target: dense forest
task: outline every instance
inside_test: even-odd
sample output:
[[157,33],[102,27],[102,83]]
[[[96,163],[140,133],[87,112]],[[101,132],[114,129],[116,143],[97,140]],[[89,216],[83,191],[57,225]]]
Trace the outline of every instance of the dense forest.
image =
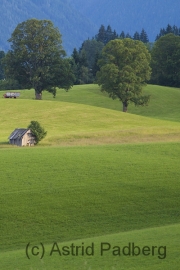
[[74,71],[76,78],[75,84],[93,83],[96,77],[96,73],[99,69],[98,65],[98,61],[101,55],[102,48],[111,40],[119,38],[119,39],[130,38],[134,40],[138,40],[144,43],[151,55],[152,60],[151,61],[152,74],[151,78],[150,83],[171,86],[179,87],[180,85],[180,29],[176,25],[172,26],[168,24],[166,28],[161,28],[159,32],[156,37],[156,41],[154,43],[150,42],[146,32],[143,28],[140,32],[136,31],[132,36],[130,34],[123,31],[119,34],[108,25],[106,29],[103,24],[99,29],[98,33],[91,39],[85,40],[82,44],[79,50],[75,48],[72,54],[72,67]]
[[[132,36],[130,34],[123,31],[119,33],[112,29],[110,25],[107,26],[101,25],[96,35],[90,39],[84,40],[79,48],[74,48],[74,49],[70,57],[68,57],[71,64],[71,66],[75,79],[74,84],[85,84],[94,83],[96,79],[96,74],[99,69],[98,60],[100,59],[102,50],[107,43],[111,40],[129,38],[134,40],[138,40],[144,43],[151,55],[151,63],[152,73],[150,83],[171,86],[179,87],[180,85],[180,30],[177,26],[168,24],[166,28],[161,28],[156,36],[156,40],[154,43],[150,42],[148,36],[146,32],[143,28],[140,32],[136,31]],[[5,56],[5,52],[0,50],[0,89],[21,89],[21,85],[17,81],[11,80],[4,80],[5,76],[3,68],[3,61],[2,61]]]

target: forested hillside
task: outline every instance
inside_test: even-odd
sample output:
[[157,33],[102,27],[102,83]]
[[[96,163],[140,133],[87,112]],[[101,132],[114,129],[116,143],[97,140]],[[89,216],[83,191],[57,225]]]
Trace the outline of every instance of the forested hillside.
[[154,41],[155,38],[158,33],[160,28],[164,27],[168,24],[180,26],[180,19],[179,15],[180,5],[180,1],[176,0],[125,0],[127,1],[119,0],[115,0],[111,1],[107,0],[89,0],[85,2],[84,0],[70,0],[71,4],[81,12],[89,19],[94,22],[99,26],[103,23],[106,27],[109,23],[114,30],[120,34],[121,31],[129,32],[130,35],[133,35],[135,31],[141,31],[143,27],[148,35],[150,41]]
[[66,52],[70,55],[75,47],[79,48],[84,40],[91,38],[97,34],[99,28],[102,24],[106,26],[110,25],[119,34],[123,31],[132,35],[137,31],[140,32],[144,28],[148,35],[149,41],[154,41],[161,28],[166,27],[168,23],[180,27],[180,19],[179,14],[180,6],[180,2],[176,0],[125,0],[127,1],[119,0],[110,1],[108,0],[98,0],[100,1],[90,0],[86,1],[82,0],[67,0],[65,1],[59,0],[1,0],[0,33],[0,50],[8,50],[8,44],[7,40],[18,23],[19,23],[30,18],[45,19],[50,19],[59,29],[62,35],[63,43]]
[[9,45],[7,41],[17,24],[21,22],[30,18],[44,19],[48,19],[52,21],[56,27],[58,27],[62,35],[63,44],[65,49],[67,53],[71,54],[74,47],[79,47],[82,42],[89,37],[92,37],[96,30],[92,23],[77,10],[76,11],[68,1],[54,0],[15,0],[1,0],[0,33],[0,50],[7,50]]

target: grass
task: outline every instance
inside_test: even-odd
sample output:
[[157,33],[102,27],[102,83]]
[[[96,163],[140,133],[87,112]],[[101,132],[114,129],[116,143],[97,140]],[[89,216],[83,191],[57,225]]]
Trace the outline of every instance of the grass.
[[[0,269],[7,270],[42,269],[46,270],[57,269],[93,269],[97,270],[106,269],[158,269],[178,269],[180,262],[179,256],[180,202],[179,196],[180,188],[180,170],[179,166],[180,146],[180,113],[178,101],[180,97],[179,89],[148,85],[144,92],[151,94],[151,102],[148,107],[135,107],[131,104],[127,114],[121,112],[121,103],[117,100],[112,100],[105,94],[100,92],[99,87],[94,84],[84,86],[75,86],[67,93],[60,89],[55,100],[49,93],[43,92],[43,101],[35,101],[33,90],[22,90],[19,100],[1,98],[0,133],[0,169],[2,176],[0,180],[0,222],[1,226],[0,243]],[[48,132],[47,136],[38,147],[28,148],[20,148],[8,145],[7,137],[16,127],[26,127],[31,120],[37,120]],[[157,249],[155,255],[143,256],[113,256],[111,252],[107,252],[104,256],[100,256],[99,249],[102,242],[107,242],[114,246],[126,246],[129,242],[133,242],[140,247],[147,246],[167,246],[167,256],[163,259],[158,257]],[[55,252],[52,257],[49,254],[55,241],[61,246],[69,246],[72,242],[76,245],[89,245],[94,242],[95,250],[94,256],[60,256]],[[41,261],[38,255],[27,259],[25,253],[25,247],[30,241],[31,245],[38,245],[42,242],[45,247],[46,255]]]
[[[128,110],[129,113],[135,114],[143,116],[174,121],[180,121],[179,101],[180,97],[180,88],[175,88],[153,85],[148,85],[144,89],[144,93],[151,95],[151,99],[149,105],[144,107],[136,107],[132,104],[129,105]],[[89,105],[97,107],[105,108],[118,111],[122,111],[122,105],[120,101],[116,100],[112,100],[106,93],[102,93],[97,85],[77,85],[67,92],[61,89],[57,90],[57,95],[55,99],[53,99],[52,95],[47,92],[43,92],[43,100],[57,101],[66,102]],[[25,90],[21,92],[20,99],[34,99],[34,90]]]
[[[0,105],[2,109],[1,118],[1,130],[0,139],[1,143],[0,147],[6,146],[7,138],[14,129],[18,127],[27,127],[31,120],[37,120],[43,125],[49,134],[43,142],[44,145],[88,145],[101,144],[145,142],[164,141],[178,141],[180,133],[179,114],[178,105],[179,89],[172,89],[174,96],[174,101],[169,90],[170,96],[165,98],[170,104],[162,114],[162,110],[156,105],[153,109],[154,103],[152,99],[152,105],[146,108],[141,108],[142,114],[138,115],[139,108],[130,107],[129,111],[136,110],[135,114],[130,113],[126,114],[120,111],[120,102],[112,100],[100,92],[97,86],[91,85],[89,86],[77,86],[67,93],[62,90],[58,90],[57,98],[53,99],[49,93],[44,93],[44,100],[40,102],[32,99],[27,99],[34,94],[32,90],[21,91],[21,98],[18,100],[10,99],[0,99]],[[160,107],[163,104],[161,87],[154,88],[153,86],[149,86],[152,92],[156,95],[155,99]],[[142,116],[146,109],[146,117]],[[79,104],[76,103],[79,98]],[[168,111],[170,106],[171,112]],[[171,97],[171,104],[169,101]]]
[[[116,270],[122,269],[123,270],[129,269],[130,270],[142,270],[146,269],[149,270],[153,269],[160,270],[164,269],[167,270],[171,269],[173,270],[177,270],[180,262],[179,253],[179,244],[177,239],[180,235],[180,225],[168,225],[170,226],[159,227],[141,230],[137,230],[115,234],[77,240],[69,242],[57,242],[57,246],[62,254],[62,246],[69,246],[73,243],[75,246],[84,244],[85,247],[92,246],[92,242],[94,245],[94,256],[81,255],[77,256],[60,256],[58,252],[53,252],[51,256],[49,255],[53,249],[54,242],[44,245],[46,254],[42,260],[38,257],[32,257],[30,254],[30,261],[25,256],[25,248],[17,251],[6,252],[0,253],[0,259],[2,262],[1,266],[4,269],[10,269],[10,261],[14,270],[35,269],[61,269],[70,270],[68,269],[77,270],[82,269],[86,270],[90,269],[107,270],[111,269]],[[121,250],[130,243],[133,243],[142,249],[145,245],[149,247],[151,251],[148,257],[141,254],[137,256],[126,256],[121,252],[120,256],[114,256],[112,253],[114,245],[121,247]],[[101,244],[105,242],[111,244],[111,250],[106,252],[105,251],[101,257]],[[158,247],[152,256],[152,248],[155,244]],[[137,250],[135,250],[137,255]]]
[[[14,256],[22,255],[22,250],[28,242],[37,243],[43,242],[46,246],[55,241],[63,242],[93,237],[106,235],[169,225],[180,223],[179,211],[180,207],[179,193],[180,189],[180,172],[178,159],[180,152],[180,143],[168,144],[160,144],[101,146],[61,148],[35,148],[1,149],[1,169],[4,177],[0,180],[1,188],[1,224],[0,249],[4,252],[15,250]],[[142,237],[139,241],[146,246],[146,240]],[[176,237],[171,244],[176,246]],[[159,242],[167,243],[160,237]],[[13,269],[10,263],[7,269]],[[156,246],[155,236],[152,240]],[[97,261],[102,260],[97,256]]]

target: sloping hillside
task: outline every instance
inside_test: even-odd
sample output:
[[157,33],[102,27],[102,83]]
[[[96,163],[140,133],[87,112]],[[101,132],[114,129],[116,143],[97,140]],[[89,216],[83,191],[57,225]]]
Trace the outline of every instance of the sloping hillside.
[[119,0],[110,1],[108,0],[98,0],[100,1],[90,0],[86,2],[88,3],[84,3],[84,0],[70,0],[71,4],[81,12],[89,19],[96,22],[96,24],[100,26],[102,23],[106,26],[109,24],[120,34],[122,30],[126,32],[129,32],[132,36],[136,31],[140,32],[143,27],[146,31],[150,40],[150,41],[154,41],[155,37],[159,32],[160,28],[166,27],[168,23],[172,25],[176,25],[180,28],[180,19],[179,14],[180,6],[180,2],[176,0],[150,0],[146,1],[142,0],[125,0],[127,1]]
[[11,34],[18,23],[31,18],[44,19],[49,19],[53,22],[56,27],[58,27],[62,35],[63,44],[65,49],[68,54],[71,54],[74,47],[79,47],[85,39],[92,36],[95,32],[93,24],[77,10],[70,5],[68,1],[50,0],[42,0],[38,1],[32,0],[1,0],[1,7],[0,26],[1,24],[0,33],[0,50],[6,50],[10,47],[6,39],[9,39]]
[[7,50],[9,45],[7,40],[18,23],[30,18],[49,19],[59,28],[62,35],[63,43],[66,52],[70,55],[75,47],[79,48],[83,41],[96,35],[101,24],[107,25],[110,24],[113,29],[115,29],[118,34],[120,34],[122,30],[133,35],[137,31],[141,31],[143,27],[148,35],[150,41],[154,41],[161,28],[166,27],[168,23],[180,27],[180,19],[179,14],[180,6],[180,2],[176,0],[153,0],[149,1],[139,0],[125,0],[127,1],[119,0],[110,1],[108,0],[98,0],[100,1],[90,0],[86,1],[82,0],[68,0],[64,1],[60,0],[1,0],[0,33],[0,50]]
[[[121,143],[126,143],[156,141],[179,141],[180,128],[178,103],[179,97],[179,90],[162,87],[155,87],[149,86],[146,91],[151,94],[151,101],[148,107],[138,107],[130,106],[129,111],[132,113],[121,113],[122,106],[118,100],[111,100],[108,96],[101,93],[98,86],[89,85],[87,86],[76,86],[67,93],[63,90],[59,90],[55,99],[47,92],[43,92],[43,100],[37,104],[37,100],[31,100],[34,95],[34,90],[22,90],[20,98],[16,100],[12,99],[0,99],[0,106],[2,110],[0,118],[0,127],[1,131],[0,136],[0,142],[2,146],[8,142],[8,137],[13,130],[18,127],[21,128],[27,127],[31,120],[39,121],[48,131],[47,137],[43,140],[43,144],[48,145],[79,145]],[[164,96],[162,99],[162,93],[164,89]]]

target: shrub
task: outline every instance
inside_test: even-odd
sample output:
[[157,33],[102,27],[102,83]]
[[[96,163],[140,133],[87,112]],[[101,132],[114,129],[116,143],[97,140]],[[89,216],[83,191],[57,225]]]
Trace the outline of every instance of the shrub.
[[46,132],[42,126],[41,128],[41,125],[36,121],[31,121],[28,127],[31,131],[35,138],[36,144],[40,143],[38,142],[41,141],[47,134],[47,130]]

